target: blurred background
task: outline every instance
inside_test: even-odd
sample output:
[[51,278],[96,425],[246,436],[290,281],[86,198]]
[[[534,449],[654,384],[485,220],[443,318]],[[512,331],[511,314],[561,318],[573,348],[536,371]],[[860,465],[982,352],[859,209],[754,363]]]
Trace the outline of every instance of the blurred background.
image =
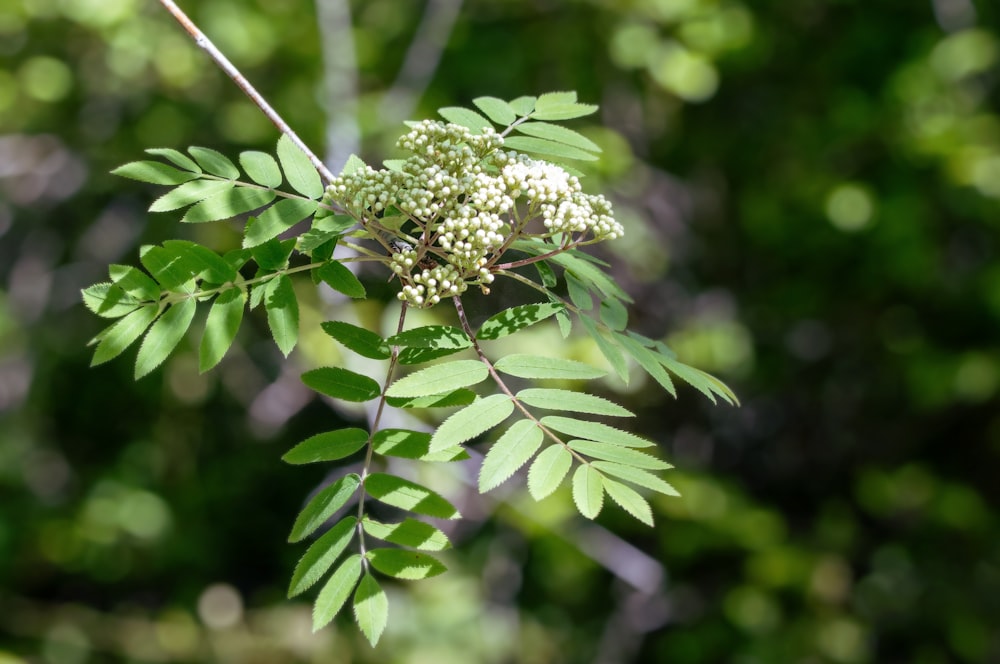
[[[654,498],[657,529],[646,529],[611,505],[593,525],[578,516],[565,492],[535,505],[517,479],[484,499],[463,484],[473,467],[437,478],[467,517],[455,532],[448,575],[408,587],[390,584],[389,630],[374,653],[346,621],[311,636],[309,598],[283,598],[301,548],[283,541],[306,496],[338,469],[283,466],[278,457],[302,438],[358,418],[313,399],[297,375],[340,352],[316,324],[335,315],[378,323],[392,294],[381,275],[366,275],[373,298],[359,309],[314,298],[304,306],[302,347],[285,364],[258,316],[251,316],[230,356],[210,375],[197,374],[196,336],[150,377],[132,382],[133,354],[91,370],[86,343],[103,324],[80,304],[79,289],[106,278],[107,263],[138,264],[138,245],[184,236],[223,250],[239,237],[226,223],[181,228],[176,216],[145,213],[157,189],[107,174],[151,147],[211,146],[232,156],[245,149],[272,150],[278,134],[153,0],[1,0],[0,5],[0,663],[170,662],[887,663],[1000,662],[1000,204],[1000,5],[986,0],[351,0],[206,0],[183,3],[195,20],[287,119],[336,168],[353,151],[372,163],[390,155],[402,121],[485,94],[506,98],[568,88],[601,107],[600,115],[573,125],[605,148],[584,187],[611,196],[628,236],[598,249],[636,301],[630,313],[636,330],[668,342],[685,361],[721,376],[742,397],[742,408],[714,407],[689,387],[675,401],[637,374],[627,388],[611,380],[595,387],[639,413],[631,427],[661,444],[683,498]],[[601,362],[591,345],[563,344],[570,356]],[[539,330],[536,344],[554,344],[552,330]]]

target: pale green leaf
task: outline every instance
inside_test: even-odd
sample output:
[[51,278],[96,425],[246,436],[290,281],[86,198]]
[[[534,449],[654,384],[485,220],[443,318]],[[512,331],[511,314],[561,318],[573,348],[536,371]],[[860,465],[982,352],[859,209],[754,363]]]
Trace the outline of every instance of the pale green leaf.
[[361,521],[365,532],[375,538],[408,547],[422,550],[437,551],[443,550],[451,546],[449,539],[441,530],[427,523],[410,518],[398,523],[382,523],[366,517]]
[[476,112],[469,109],[458,107],[446,107],[438,109],[438,113],[449,122],[463,126],[469,129],[473,135],[479,135],[483,133],[484,128],[492,128],[493,124],[483,116]]
[[620,506],[627,512],[643,523],[651,527],[654,526],[653,514],[650,505],[640,494],[630,487],[607,477],[603,477],[603,483],[604,489],[614,502]]
[[318,581],[329,569],[345,549],[353,538],[357,521],[356,517],[349,515],[333,526],[310,546],[297,564],[292,576],[287,596],[291,598],[305,591]]
[[282,460],[290,464],[303,464],[322,461],[330,461],[345,458],[361,449],[367,443],[369,436],[366,430],[358,428],[346,428],[314,435],[298,444],[283,456]]
[[403,365],[415,365],[424,363],[450,355],[461,352],[464,348],[430,348],[408,347],[401,350],[398,356],[398,362]]
[[112,174],[148,183],[162,185],[177,185],[196,178],[198,174],[180,170],[158,161],[136,161],[125,164],[111,171]]
[[345,505],[353,497],[361,483],[360,477],[356,474],[352,473],[342,477],[320,491],[307,503],[296,519],[288,539],[292,543],[300,541],[312,533],[325,523],[334,513]]
[[466,388],[460,388],[451,392],[421,397],[409,397],[405,398],[387,397],[387,404],[399,408],[439,408],[463,406],[471,404],[477,397],[475,392]]
[[584,455],[597,459],[615,462],[640,468],[655,470],[663,470],[671,468],[671,464],[643,452],[628,447],[589,440],[575,439],[568,443],[570,448]]
[[240,288],[230,288],[219,295],[210,310],[206,323],[199,350],[199,369],[202,373],[214,367],[224,356],[234,341],[242,320],[247,299],[246,292]]
[[367,329],[342,321],[328,321],[321,324],[322,329],[331,337],[349,349],[364,357],[377,360],[388,359],[391,355],[391,351],[386,341],[377,334]]
[[118,321],[101,333],[100,341],[95,350],[91,366],[99,365],[112,359],[121,353],[136,340],[140,337],[158,315],[158,308],[154,305],[149,305],[134,311]]
[[192,299],[186,299],[173,305],[155,322],[146,335],[139,349],[135,367],[135,378],[138,379],[146,375],[162,363],[174,349],[184,336],[193,319],[196,309],[196,301]]
[[595,105],[576,103],[575,93],[570,100],[570,93],[550,93],[541,95],[536,102],[532,118],[538,120],[568,120],[592,114],[599,108]]
[[485,457],[479,473],[479,492],[484,493],[496,487],[511,477],[514,473],[531,459],[541,445],[544,435],[535,422],[526,419],[515,422],[490,448]]
[[400,429],[382,429],[376,433],[373,439],[373,446],[376,453],[389,456],[427,461],[441,461],[446,462],[462,460],[469,458],[468,453],[462,448],[457,446],[430,453],[430,441],[431,437],[429,433]]
[[558,416],[545,416],[541,421],[544,426],[569,435],[586,439],[627,447],[650,447],[654,444],[634,434],[600,423]]
[[559,358],[519,354],[512,354],[504,357],[495,363],[495,368],[504,373],[522,378],[543,379],[578,379],[582,380],[597,378],[605,375],[604,371],[581,362]]
[[354,599],[354,613],[356,621],[360,629],[367,639],[372,647],[376,646],[385,628],[388,618],[388,598],[375,579],[369,573],[365,573],[355,592]]
[[632,417],[633,413],[609,400],[601,397],[569,390],[540,388],[526,388],[517,393],[517,398],[531,406],[544,409],[587,413],[599,415]]
[[429,325],[408,330],[392,336],[387,339],[388,344],[406,347],[436,349],[464,349],[472,346],[472,342],[463,330],[455,327],[440,325]]
[[588,519],[594,519],[599,513],[603,505],[603,497],[604,489],[601,474],[589,465],[584,464],[578,467],[573,476],[572,485],[572,493],[574,501],[580,513]]
[[366,297],[366,290],[363,285],[353,273],[344,265],[340,261],[330,260],[317,268],[316,273],[320,279],[332,288],[352,298],[359,299]]
[[529,470],[527,484],[530,495],[538,502],[555,491],[564,479],[572,464],[572,456],[563,445],[555,444],[546,448],[536,457]]
[[277,163],[271,155],[260,151],[243,151],[239,157],[240,164],[250,178],[256,183],[269,188],[275,188],[280,186],[282,182],[282,174]]
[[565,278],[567,285],[567,291],[573,304],[582,311],[588,311],[593,308],[593,296],[583,283],[571,273],[567,271]]
[[484,363],[478,360],[458,360],[425,368],[398,380],[392,384],[386,392],[387,396],[400,397],[413,397],[444,393],[459,388],[476,384],[486,379],[490,373]]
[[598,460],[590,464],[604,473],[669,496],[676,496],[680,495],[674,487],[651,472],[630,465]]
[[265,210],[257,217],[251,219],[246,228],[243,244],[243,248],[252,248],[271,240],[316,212],[318,205],[317,201],[285,198],[279,201]]
[[198,164],[208,173],[221,177],[232,180],[239,178],[240,172],[228,157],[215,150],[208,148],[192,146],[188,148],[188,151]]
[[234,183],[229,180],[199,179],[183,183],[161,196],[154,201],[149,208],[149,212],[163,212],[175,210],[204,200],[221,192],[233,189]]
[[572,322],[565,310],[556,314],[556,319],[562,338],[566,339],[570,336],[572,329]]
[[628,367],[621,349],[606,338],[600,331],[597,325],[591,318],[582,315],[578,318],[590,337],[593,339],[598,348],[623,382],[628,384],[629,380],[629,374]]
[[492,121],[496,124],[502,126],[506,126],[512,123],[517,119],[517,115],[513,108],[504,100],[494,97],[485,96],[473,99],[473,103]]
[[435,451],[453,447],[473,438],[496,426],[506,419],[513,411],[515,403],[505,394],[496,394],[478,400],[447,418],[438,428],[431,439],[430,450]]
[[356,171],[366,169],[366,163],[354,154],[350,154],[347,159],[341,171],[340,175],[349,175],[355,173]]
[[147,154],[164,157],[183,170],[190,171],[196,173],[201,173],[202,169],[191,159],[177,150],[170,148],[149,148],[144,150]]
[[582,282],[586,289],[599,291],[604,297],[620,299],[624,302],[632,302],[632,298],[608,275],[597,265],[581,257],[586,255],[581,252],[568,251],[552,256],[549,260],[565,268]]
[[89,310],[99,316],[106,318],[118,318],[134,311],[141,305],[141,301],[125,293],[123,289],[110,283],[102,282],[91,286],[81,291],[82,299]]
[[291,187],[308,198],[317,199],[323,195],[324,187],[318,172],[308,157],[286,134],[282,134],[277,143],[277,154],[286,178]]
[[634,340],[624,335],[619,334],[614,336],[630,356],[671,395],[676,396],[676,390],[670,377],[657,360],[657,356]]
[[146,274],[135,267],[111,264],[109,268],[109,274],[112,282],[130,296],[141,301],[155,301],[159,299],[161,292],[159,285]]
[[628,315],[627,310],[623,304],[618,300],[614,298],[605,298],[601,300],[599,314],[602,322],[610,328],[619,331],[623,330],[627,327],[628,321]]
[[302,380],[307,386],[316,391],[328,396],[354,402],[363,402],[375,398],[380,394],[381,388],[376,381],[366,376],[338,367],[324,367],[305,372],[302,376]]
[[343,607],[362,574],[362,557],[358,554],[351,554],[338,568],[330,578],[320,592],[315,603],[313,613],[313,632],[317,631],[329,623]]
[[537,98],[533,96],[523,96],[509,102],[511,109],[519,116],[526,116],[530,114],[534,108]]
[[201,223],[229,219],[265,206],[272,202],[276,196],[274,191],[245,188],[233,188],[216,194],[197,203],[186,212],[181,221],[185,223]]
[[365,480],[365,489],[367,493],[380,502],[405,510],[437,518],[450,519],[455,519],[460,517],[458,510],[449,502],[437,493],[416,483],[385,473],[371,473]]
[[576,91],[571,90],[565,91],[554,91],[541,94],[536,101],[535,109],[542,108],[554,105],[558,105],[574,103],[578,101],[578,95]]
[[591,140],[573,130],[561,126],[543,122],[526,122],[516,126],[515,130],[524,134],[565,144],[580,149],[592,152],[601,152],[601,148]]
[[286,357],[293,349],[297,343],[299,330],[299,311],[298,302],[289,276],[283,274],[268,282],[264,296],[264,302],[269,328],[277,346]]
[[394,578],[405,580],[418,580],[433,577],[447,571],[446,567],[434,557],[424,553],[394,548],[378,548],[369,550],[366,555],[372,566],[381,573]]
[[487,319],[481,326],[476,335],[477,339],[484,340],[493,340],[509,335],[552,316],[566,307],[560,303],[539,303],[516,306],[505,310]]
[[527,136],[509,136],[504,139],[504,148],[551,157],[588,161],[595,161],[598,157],[594,154],[566,144],[544,139]]

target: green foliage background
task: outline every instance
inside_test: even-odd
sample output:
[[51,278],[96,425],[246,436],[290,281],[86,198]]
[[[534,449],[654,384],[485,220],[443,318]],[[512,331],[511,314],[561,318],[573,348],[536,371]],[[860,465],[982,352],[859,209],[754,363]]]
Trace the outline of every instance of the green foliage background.
[[[205,145],[227,153],[272,147],[277,134],[152,0],[6,0],[0,17],[0,662],[510,662],[983,662],[1000,660],[1000,524],[996,515],[1000,453],[1000,264],[997,260],[1000,187],[1000,13],[995,4],[970,0],[715,2],[705,0],[352,2],[359,91],[355,111],[340,103],[336,118],[359,125],[368,162],[386,157],[404,116],[428,117],[440,106],[568,88],[602,107],[599,125],[581,129],[606,151],[585,187],[611,195],[629,235],[602,248],[636,303],[631,315],[641,333],[668,341],[683,359],[726,380],[744,400],[742,409],[714,408],[690,388],[676,401],[640,381],[615,398],[640,414],[640,431],[663,445],[684,498],[654,498],[658,528],[650,531],[616,510],[583,524],[565,493],[536,505],[518,491],[484,499],[452,478],[463,514],[448,574],[404,591],[391,586],[392,624],[375,654],[350,627],[311,635],[308,601],[286,601],[283,588],[300,550],[283,542],[305,487],[321,484],[324,470],[286,467],[278,459],[293,443],[356,418],[310,399],[297,374],[339,352],[324,334],[303,338],[299,361],[285,366],[256,315],[241,332],[238,352],[210,375],[199,376],[194,344],[137,384],[126,360],[91,370],[85,344],[101,324],[79,304],[79,288],[102,279],[108,262],[135,264],[138,245],[179,236],[222,248],[233,239],[223,225],[184,227],[144,211],[156,192],[107,173],[150,147]],[[206,0],[187,7],[199,23],[312,146],[326,143],[325,73],[313,2]],[[445,24],[449,8],[459,12],[432,78],[398,76],[425,11]],[[567,356],[600,362],[599,353],[583,342],[565,345]],[[328,302],[302,311],[304,332],[328,315]],[[382,314],[375,302],[355,315],[375,325]],[[562,343],[540,331],[537,344]]]

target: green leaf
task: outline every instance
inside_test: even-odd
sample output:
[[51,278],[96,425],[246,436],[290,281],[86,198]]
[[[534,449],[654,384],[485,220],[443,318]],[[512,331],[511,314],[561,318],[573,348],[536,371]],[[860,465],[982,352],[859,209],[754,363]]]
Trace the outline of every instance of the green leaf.
[[517,115],[513,108],[504,100],[494,97],[485,96],[474,99],[473,103],[494,123],[501,126],[506,126],[511,124],[517,119]]
[[607,360],[621,380],[627,385],[629,381],[629,374],[628,367],[621,349],[603,336],[597,325],[590,317],[580,315],[579,319],[590,337],[593,339],[598,348]]
[[283,274],[268,282],[264,296],[264,304],[266,311],[269,328],[274,339],[281,352],[287,357],[296,345],[299,331],[299,311],[298,302],[290,278]]
[[460,518],[460,515],[453,505],[437,493],[420,485],[386,473],[371,473],[365,480],[365,488],[368,494],[383,503],[405,510],[437,518],[450,519]]
[[308,198],[317,199],[324,194],[324,186],[317,170],[308,157],[286,134],[282,134],[277,143],[277,154],[286,178],[291,187]]
[[443,564],[430,555],[418,552],[392,548],[378,548],[369,550],[366,555],[371,564],[377,571],[394,578],[405,580],[419,580],[439,575],[448,570]]
[[252,248],[251,253],[253,258],[261,269],[267,271],[275,271],[283,269],[287,266],[289,258],[295,246],[295,239],[290,239],[282,241],[275,238]]
[[310,230],[298,237],[298,249],[304,253],[316,252],[317,248],[330,244],[329,253],[322,257],[318,252],[313,254],[314,260],[329,260],[335,243],[331,243],[339,238],[346,231],[358,223],[353,218],[345,215],[329,215],[321,218],[317,216],[324,211],[321,207],[314,218]]
[[593,296],[583,283],[571,273],[567,271],[565,278],[567,285],[567,291],[573,304],[582,311],[590,311],[593,307]]
[[406,347],[437,349],[464,349],[472,346],[472,342],[463,330],[452,326],[434,325],[429,325],[408,330],[390,337],[386,340],[389,344]]
[[556,318],[562,338],[566,339],[570,336],[572,329],[572,323],[570,318],[565,310],[556,314]]
[[162,185],[177,185],[196,178],[198,174],[179,170],[162,162],[152,161],[136,161],[125,164],[111,171],[112,174],[148,183]]
[[174,290],[186,284],[202,271],[202,267],[189,253],[163,247],[146,245],[140,248],[140,262],[164,290]]
[[544,286],[550,289],[554,288],[558,283],[558,279],[552,267],[546,261],[539,261],[534,263],[534,265]]
[[606,298],[601,300],[599,314],[601,319],[607,326],[613,330],[620,331],[626,329],[628,322],[628,315],[627,310],[623,304],[618,300],[613,298]]
[[395,381],[386,392],[387,396],[398,397],[413,397],[444,393],[461,387],[465,387],[479,383],[486,379],[490,373],[484,363],[478,360],[458,360],[425,368]]
[[546,416],[540,421],[544,426],[569,435],[591,440],[627,447],[650,447],[654,444],[634,434],[620,430],[604,424],[559,416]]
[[669,496],[680,496],[675,488],[651,472],[632,466],[601,460],[590,463],[596,468],[605,473]]
[[409,518],[399,523],[382,523],[366,517],[361,522],[365,532],[375,538],[408,547],[422,550],[439,551],[450,547],[451,543],[446,535],[439,529],[427,523]]
[[208,148],[192,146],[188,148],[188,151],[199,165],[208,173],[232,180],[239,178],[240,172],[230,160],[226,156],[219,152]]
[[564,479],[572,464],[572,456],[563,445],[555,444],[549,446],[538,455],[529,470],[527,484],[530,495],[538,502],[554,492]]
[[174,149],[170,148],[149,148],[144,151],[149,154],[166,158],[174,164],[182,169],[196,173],[201,173],[202,169],[192,160],[185,155]]
[[158,300],[161,294],[161,290],[158,284],[143,272],[131,266],[116,265],[112,264],[109,268],[109,274],[112,282],[130,296],[139,300],[152,301]]
[[[616,282],[596,265],[580,257],[586,254],[569,251],[554,255],[549,260],[562,266],[580,280],[588,290],[598,290],[604,297],[617,299],[627,302],[632,302],[632,298],[626,293],[621,288]],[[519,243],[515,243],[519,247],[524,246]]]
[[362,557],[358,554],[353,554],[344,561],[327,582],[319,594],[314,606],[313,617],[313,632],[317,631],[329,623],[343,607],[362,574]]
[[349,456],[364,447],[369,437],[368,432],[359,428],[346,428],[314,435],[298,444],[283,456],[282,460],[290,464],[303,464],[322,461],[329,461],[341,459]]
[[577,92],[572,90],[566,91],[554,91],[541,94],[537,99],[535,109],[544,108],[554,104],[559,105],[564,104],[575,103],[578,99]]
[[589,465],[584,464],[578,467],[573,476],[572,485],[572,493],[574,501],[580,513],[588,519],[594,519],[599,513],[603,505],[603,486],[602,475]]
[[383,429],[376,433],[373,439],[373,446],[376,453],[388,456],[429,461],[442,461],[446,462],[462,460],[469,458],[468,453],[460,447],[452,447],[435,452],[430,452],[430,441],[431,437],[429,433],[413,431],[402,429]]
[[437,349],[412,347],[402,349],[397,358],[399,363],[403,365],[415,365],[424,363],[460,352],[465,349],[459,348],[443,348]]
[[512,307],[492,316],[483,323],[476,335],[477,339],[484,340],[493,340],[509,335],[552,316],[566,307],[560,303],[539,303]]
[[300,541],[312,533],[325,523],[333,514],[347,503],[357,491],[361,483],[360,477],[355,472],[342,477],[317,493],[302,510],[297,517],[288,540],[291,543]]
[[307,386],[316,391],[328,396],[354,402],[363,402],[377,397],[381,390],[377,382],[366,376],[338,367],[326,367],[307,371],[302,376],[302,380]]
[[376,646],[387,623],[388,617],[388,598],[371,574],[365,573],[360,582],[354,596],[354,613],[356,621],[360,629],[373,648]]
[[81,291],[82,299],[89,310],[99,316],[106,318],[118,318],[134,311],[141,305],[140,301],[125,293],[123,289],[110,283],[102,282],[91,286]]
[[282,174],[277,163],[271,155],[260,151],[243,151],[239,157],[240,164],[250,178],[256,183],[269,188],[275,188],[280,186],[282,182]]
[[509,136],[504,139],[504,148],[541,155],[585,161],[595,161],[598,157],[592,153],[566,144],[549,140],[527,136]]
[[739,402],[734,393],[720,381],[711,375],[682,363],[674,358],[659,353],[656,358],[668,369],[683,380],[700,391],[714,403],[716,403],[715,395],[719,396],[732,405]]
[[556,92],[540,95],[535,104],[533,118],[539,120],[563,120],[572,119],[592,114],[597,110],[598,106],[576,103],[576,92]]
[[155,304],[138,309],[127,315],[102,332],[90,366],[96,366],[112,359],[120,354],[131,344],[140,337],[158,315],[158,308]]
[[212,283],[219,284],[234,281],[238,278],[237,269],[230,263],[208,248],[191,241],[183,240],[168,240],[163,243],[163,248],[172,254],[182,258],[184,263],[195,276],[199,276]]
[[493,124],[483,116],[476,112],[469,109],[458,107],[446,107],[438,109],[438,113],[449,122],[463,126],[469,129],[473,135],[482,135],[484,128],[492,128]]
[[359,299],[366,297],[366,291],[364,287],[354,274],[344,265],[338,261],[332,260],[317,268],[316,273],[320,279],[332,288],[352,298]]
[[532,458],[542,444],[544,434],[533,421],[525,419],[514,423],[490,448],[485,457],[479,473],[479,492],[484,493],[503,483]]
[[379,360],[391,358],[391,351],[386,341],[377,334],[367,329],[342,321],[328,321],[321,324],[322,329],[331,337],[349,349],[364,357]]
[[234,341],[242,320],[247,299],[246,292],[240,288],[230,288],[220,294],[212,306],[207,319],[199,351],[199,371],[204,373],[220,362]]
[[568,444],[570,448],[586,456],[602,460],[610,461],[640,468],[659,470],[670,469],[672,465],[655,457],[628,447],[588,440],[571,440]]
[[557,125],[544,122],[526,122],[516,126],[515,130],[526,135],[561,143],[580,149],[593,152],[601,152],[601,148],[591,140],[573,130]]
[[134,375],[137,380],[146,375],[163,362],[174,349],[184,336],[193,319],[196,309],[196,301],[192,299],[186,299],[173,305],[155,322],[146,335],[139,349],[136,362]]
[[229,180],[214,180],[198,179],[184,183],[161,196],[154,201],[149,208],[149,212],[164,212],[179,209],[198,202],[225,191],[233,189],[234,183]]
[[329,569],[345,549],[353,538],[357,517],[349,516],[341,520],[310,546],[297,564],[292,576],[287,597],[291,598],[305,591],[318,581]]
[[191,207],[180,221],[186,223],[201,223],[229,219],[265,206],[272,202],[276,196],[275,192],[268,190],[264,190],[244,188],[231,188],[205,199]]
[[495,363],[495,368],[504,373],[522,378],[545,379],[591,379],[604,376],[606,372],[581,362],[566,359],[520,354],[514,354],[503,357]]
[[669,393],[676,397],[676,390],[670,377],[658,362],[656,356],[650,351],[637,342],[627,336],[618,334],[614,336],[630,356]]
[[432,438],[430,445],[431,452],[453,447],[473,438],[496,426],[506,419],[513,411],[515,403],[505,394],[496,394],[478,400],[447,418],[438,428]]
[[643,523],[651,527],[654,527],[653,515],[649,503],[637,492],[628,486],[606,477],[602,478],[604,489],[614,502],[620,506],[627,512]]
[[533,96],[523,96],[509,102],[511,109],[519,116],[527,116],[533,111],[537,98]]
[[243,243],[243,248],[252,248],[271,240],[316,212],[318,205],[317,201],[284,198],[265,210],[257,217],[248,222]]
[[533,388],[526,388],[517,393],[517,398],[531,406],[544,409],[587,413],[599,415],[632,417],[633,413],[613,402],[604,398],[584,393],[561,389]]
[[411,397],[403,398],[387,397],[387,404],[399,408],[437,408],[463,406],[471,404],[477,397],[476,393],[466,388],[460,388],[451,392],[421,397]]
[[349,175],[355,173],[356,171],[365,169],[366,165],[364,161],[360,159],[357,155],[351,154],[347,159],[341,171],[340,175]]

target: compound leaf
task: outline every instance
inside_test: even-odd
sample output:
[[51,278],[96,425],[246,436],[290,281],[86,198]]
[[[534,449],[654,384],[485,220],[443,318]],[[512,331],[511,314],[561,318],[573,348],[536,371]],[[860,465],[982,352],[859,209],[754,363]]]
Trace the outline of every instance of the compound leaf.
[[164,212],[179,209],[198,202],[225,191],[232,189],[236,185],[230,180],[198,179],[186,182],[157,198],[149,208],[149,212]]
[[515,130],[526,135],[565,144],[580,149],[592,152],[601,152],[600,147],[589,139],[575,131],[562,126],[543,122],[526,122],[516,126]]
[[669,496],[676,496],[680,495],[674,487],[651,472],[629,465],[605,461],[594,461],[591,465],[605,473]]
[[180,221],[187,223],[201,223],[229,219],[265,206],[272,202],[276,196],[275,191],[245,188],[231,188],[215,194],[197,203],[188,210]]
[[158,284],[142,271],[130,266],[110,265],[109,272],[112,282],[130,296],[139,300],[154,301],[159,299],[161,290]]
[[633,359],[671,395],[676,396],[676,390],[670,377],[657,360],[657,356],[639,343],[627,336],[618,334],[616,338]]
[[463,406],[473,403],[477,397],[476,393],[466,388],[460,388],[451,392],[421,397],[409,397],[405,398],[387,397],[387,403],[398,408],[437,408]]
[[408,330],[392,336],[387,339],[388,344],[412,348],[445,349],[454,349],[458,350],[471,347],[472,343],[464,331],[456,327],[440,325],[429,325]]
[[346,548],[353,537],[357,518],[349,515],[333,526],[310,546],[297,564],[292,576],[287,596],[291,598],[305,591],[318,581],[327,571]]
[[504,148],[547,156],[584,161],[593,161],[598,158],[595,154],[563,143],[529,136],[515,136],[504,138]]
[[390,456],[428,461],[455,461],[469,458],[468,452],[457,446],[430,453],[430,441],[431,437],[429,433],[413,431],[404,429],[382,429],[374,435],[373,440],[374,451],[379,454]]
[[81,291],[83,300],[88,309],[99,316],[105,318],[119,318],[136,310],[143,303],[128,294],[120,287],[111,283],[103,282],[91,286]]
[[509,106],[514,110],[517,115],[522,117],[531,114],[534,108],[537,98],[533,96],[523,96],[509,102]]
[[198,174],[180,170],[158,161],[133,161],[111,171],[112,174],[148,183],[162,185],[178,185],[196,178]]
[[672,465],[655,457],[628,447],[587,440],[576,439],[569,442],[569,447],[582,454],[597,459],[615,462],[640,468],[658,470],[671,468]]
[[316,212],[319,203],[312,200],[292,199],[284,198],[265,210],[257,217],[251,219],[246,228],[243,244],[243,248],[252,248],[271,240]]
[[474,99],[473,102],[491,121],[498,125],[505,126],[509,125],[516,120],[517,115],[513,108],[504,100],[494,97],[485,96]]
[[288,539],[292,543],[300,541],[316,530],[339,509],[344,506],[356,492],[361,482],[360,477],[354,472],[339,479],[316,494],[301,511],[296,519]]
[[201,173],[202,169],[191,159],[177,150],[170,148],[149,148],[144,150],[146,153],[157,156],[161,156],[167,159],[177,166],[184,170],[196,173]]
[[596,323],[590,317],[581,315],[579,318],[589,336],[593,339],[598,348],[623,382],[627,384],[629,381],[629,376],[628,367],[621,349],[606,338],[600,331]]
[[493,124],[483,116],[476,112],[469,109],[458,107],[447,107],[438,109],[438,113],[449,122],[463,126],[469,129],[472,134],[479,135],[483,133],[484,128],[492,128]]

